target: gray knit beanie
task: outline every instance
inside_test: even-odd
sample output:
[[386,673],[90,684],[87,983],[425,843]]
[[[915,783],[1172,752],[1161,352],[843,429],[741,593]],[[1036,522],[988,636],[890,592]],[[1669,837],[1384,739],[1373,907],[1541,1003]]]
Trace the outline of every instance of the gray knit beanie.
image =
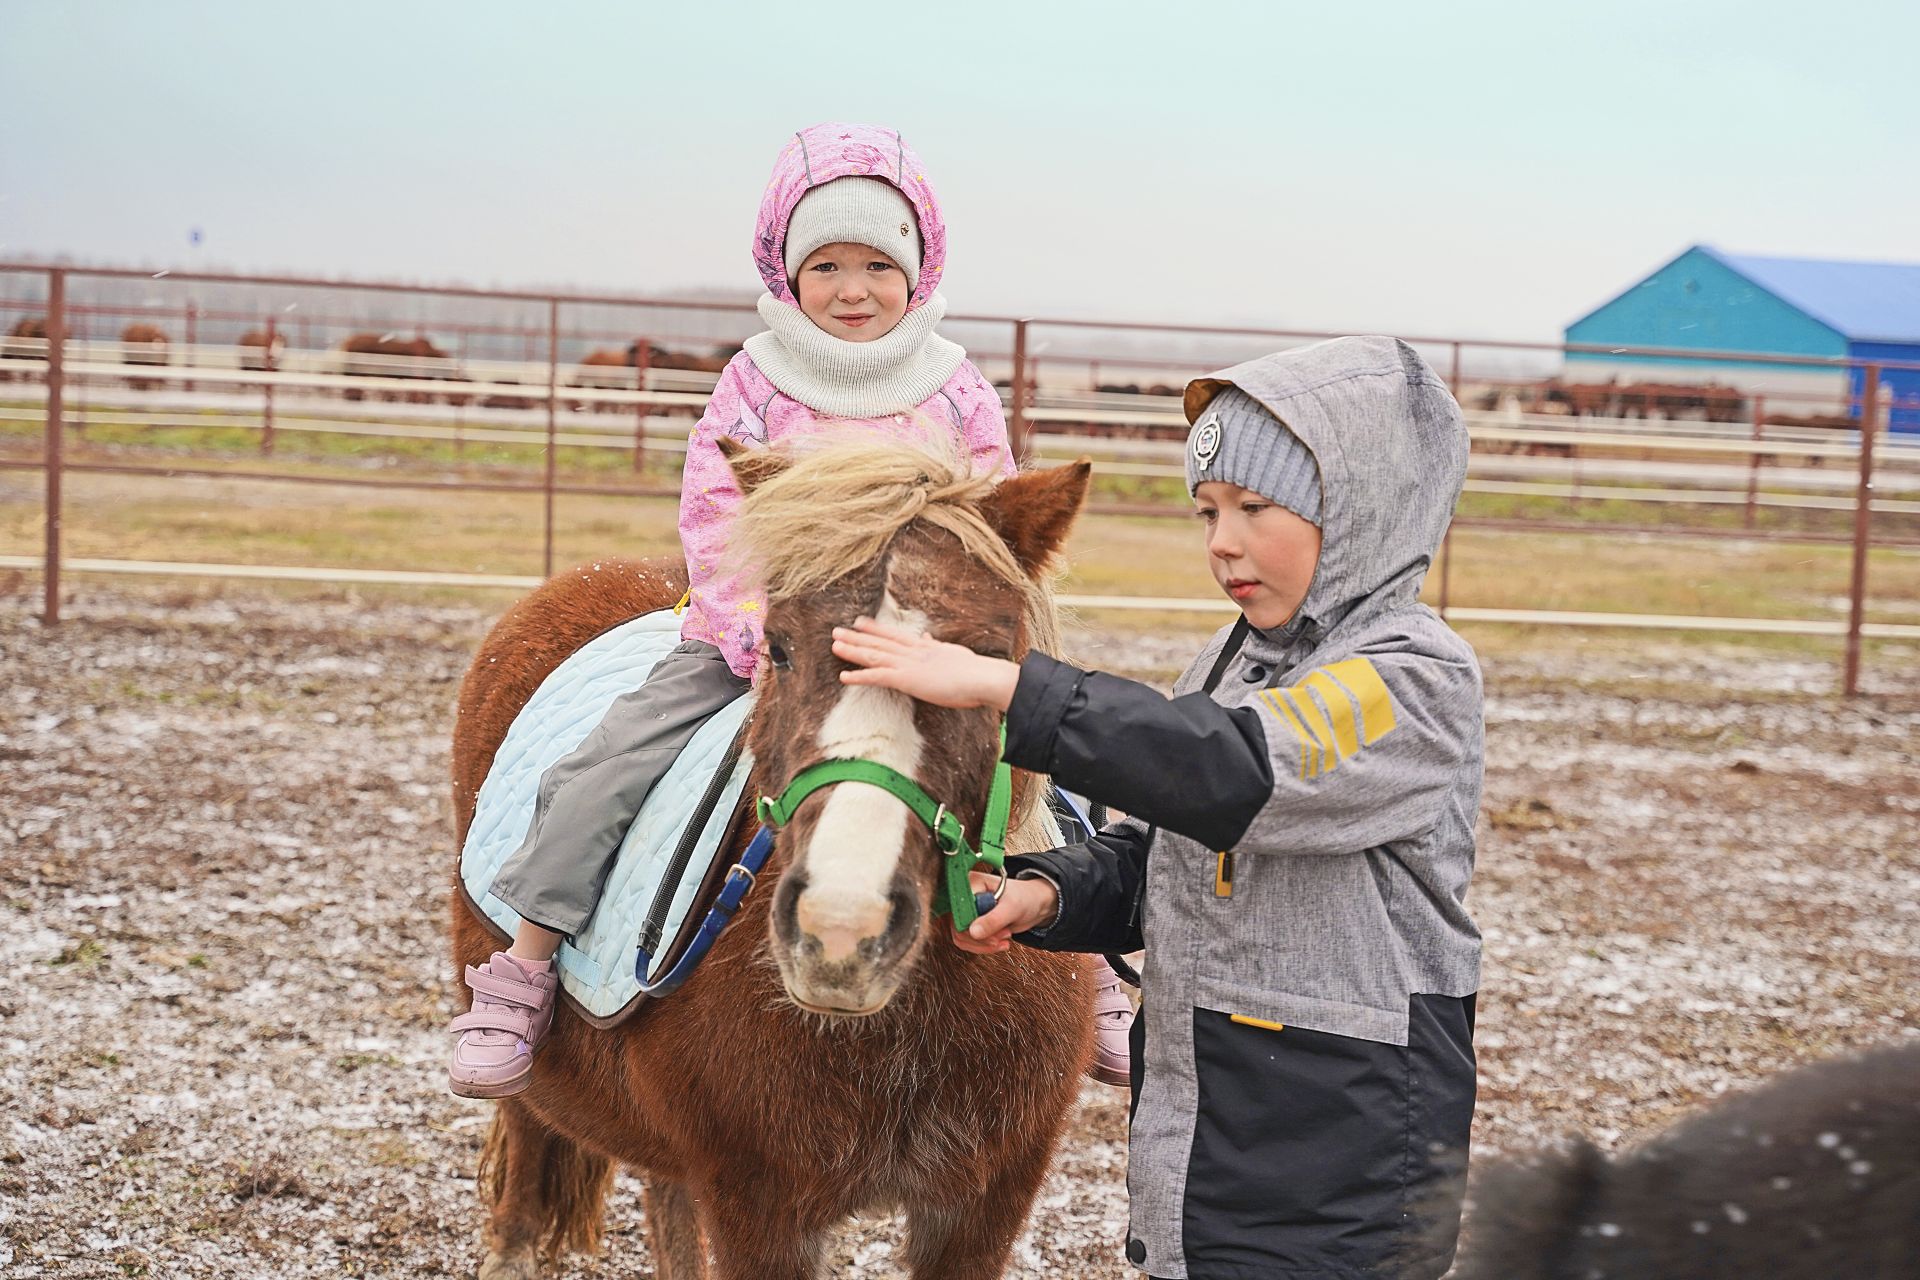
[[1238,387],[1226,386],[1210,401],[1193,426],[1186,449],[1186,478],[1190,496],[1203,482],[1216,481],[1230,483],[1265,496],[1318,527],[1322,524],[1319,466],[1307,446],[1270,411]]
[[912,204],[892,183],[880,178],[850,176],[829,181],[806,192],[789,218],[782,258],[789,282],[794,281],[807,256],[824,245],[843,242],[864,245],[879,249],[901,267],[910,289],[919,281],[923,243]]

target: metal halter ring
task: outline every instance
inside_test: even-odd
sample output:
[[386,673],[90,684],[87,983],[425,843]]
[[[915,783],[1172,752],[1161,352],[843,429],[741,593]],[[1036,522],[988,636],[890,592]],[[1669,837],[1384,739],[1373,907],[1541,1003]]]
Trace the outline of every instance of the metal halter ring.
[[998,904],[1010,879],[1004,865],[998,868],[1000,878],[998,883],[992,891],[993,900]]
[[[933,821],[930,828],[936,844],[946,857],[953,857],[961,851],[959,847],[947,847],[944,841],[942,826],[944,819],[948,814],[948,809],[944,802],[939,802]],[[964,831],[961,843],[964,844]]]

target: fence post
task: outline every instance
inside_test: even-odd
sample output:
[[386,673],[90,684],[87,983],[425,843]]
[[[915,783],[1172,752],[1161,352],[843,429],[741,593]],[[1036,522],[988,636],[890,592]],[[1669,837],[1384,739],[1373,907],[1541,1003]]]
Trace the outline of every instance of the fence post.
[[[270,380],[262,383],[263,397],[263,429],[260,446],[262,455],[271,456],[274,446],[274,385]],[[265,345],[261,368],[269,374],[275,369],[274,350],[277,334],[277,318],[269,315],[265,324]]]
[[[645,429],[648,405],[643,400],[636,403],[636,416],[632,470],[637,475],[644,469]],[[647,339],[643,336],[635,339],[634,356],[636,371],[636,389],[642,396],[646,392],[650,367],[650,346]]]
[[1026,392],[1026,348],[1028,319],[1016,319],[1014,323],[1014,341],[1011,380],[1011,398],[1009,420],[1010,447],[1017,466],[1026,458],[1027,434],[1025,396]]
[[[189,366],[197,364],[197,325],[198,309],[190,298],[185,305],[184,323],[185,329],[186,359]],[[189,378],[184,385],[184,390],[190,393],[195,390],[195,381]]]
[[1875,431],[1878,417],[1879,367],[1871,364],[1865,371],[1860,413],[1859,476],[1856,498],[1849,613],[1846,641],[1843,687],[1846,696],[1857,695],[1868,556],[1871,538],[1872,468]]
[[548,344],[548,369],[546,447],[546,464],[544,482],[544,575],[550,577],[554,568],[554,515],[557,457],[556,433],[558,346],[558,320],[559,304],[556,298],[549,301]]
[[1745,526],[1750,529],[1754,527],[1756,521],[1758,480],[1761,463],[1761,454],[1758,446],[1763,442],[1763,428],[1765,413],[1765,396],[1756,394],[1752,400],[1752,440],[1756,447],[1750,454],[1749,480],[1745,508]]
[[64,354],[66,319],[66,271],[59,269],[50,270],[46,335],[48,366],[46,376],[47,399],[45,430],[45,534],[43,623],[47,626],[58,625],[62,527],[62,481],[64,425],[63,398],[65,381]]

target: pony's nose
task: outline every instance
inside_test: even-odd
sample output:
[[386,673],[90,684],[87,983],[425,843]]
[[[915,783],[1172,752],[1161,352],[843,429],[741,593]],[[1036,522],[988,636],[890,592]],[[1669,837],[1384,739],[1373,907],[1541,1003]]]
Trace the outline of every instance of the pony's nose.
[[802,893],[796,902],[795,915],[799,931],[820,943],[822,961],[832,965],[856,958],[863,943],[880,941],[886,933],[893,913],[893,904],[884,896],[863,897],[855,900],[808,891]]

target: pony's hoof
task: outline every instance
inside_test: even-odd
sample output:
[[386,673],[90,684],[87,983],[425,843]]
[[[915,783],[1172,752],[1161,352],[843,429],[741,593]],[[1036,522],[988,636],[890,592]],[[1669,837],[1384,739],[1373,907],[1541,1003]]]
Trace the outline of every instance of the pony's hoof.
[[540,1273],[536,1251],[531,1248],[523,1248],[509,1253],[489,1252],[479,1268],[477,1280],[538,1280]]

